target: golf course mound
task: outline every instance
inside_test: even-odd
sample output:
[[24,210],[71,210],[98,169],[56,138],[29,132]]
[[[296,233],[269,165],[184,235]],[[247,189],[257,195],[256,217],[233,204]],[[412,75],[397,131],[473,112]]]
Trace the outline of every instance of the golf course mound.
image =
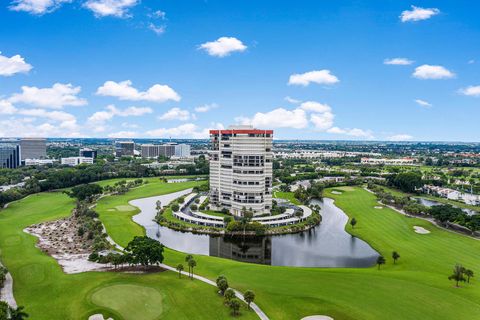
[[118,211],[123,211],[121,212],[127,211],[131,211],[136,209],[136,208],[130,205],[119,205],[114,208]]
[[100,307],[106,308],[118,314],[125,320],[153,320],[159,318],[163,311],[163,295],[155,289],[150,287],[130,284],[114,284],[100,288],[92,293],[91,297],[91,301],[96,305]]

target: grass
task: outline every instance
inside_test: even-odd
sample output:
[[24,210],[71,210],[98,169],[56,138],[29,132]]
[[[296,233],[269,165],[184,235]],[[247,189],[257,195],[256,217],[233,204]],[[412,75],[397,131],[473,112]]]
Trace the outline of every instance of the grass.
[[[111,315],[115,320],[128,319],[151,320],[162,319],[204,319],[206,315],[211,319],[229,319],[229,311],[223,304],[222,299],[217,296],[214,288],[199,281],[192,281],[183,276],[180,280],[177,274],[169,271],[149,274],[133,274],[109,272],[90,272],[70,275],[64,274],[55,260],[35,247],[36,238],[23,232],[23,228],[39,222],[58,219],[69,215],[75,202],[64,194],[51,192],[36,194],[10,204],[8,208],[0,211],[0,258],[12,274],[14,281],[14,293],[18,303],[25,306],[30,315],[29,319],[42,320],[64,319],[85,320],[90,314],[101,313],[106,317]],[[255,319],[255,313],[244,310],[240,319]],[[140,229],[127,228],[131,233]],[[127,222],[128,217],[124,216]]]
[[[480,258],[474,252],[480,252],[480,242],[463,236],[439,229],[424,220],[406,217],[386,208],[379,210],[373,208],[377,205],[375,196],[360,188],[338,188],[334,189],[342,191],[341,195],[332,194],[330,189],[325,191],[325,195],[335,199],[337,205],[351,217],[355,217],[358,222],[353,231],[348,224],[347,231],[365,240],[386,257],[387,263],[379,272],[376,267],[361,269],[347,268],[337,269],[277,267],[249,264],[209,256],[196,256],[197,266],[195,272],[213,279],[222,274],[227,276],[231,285],[241,290],[251,289],[255,291],[257,302],[271,319],[299,319],[307,315],[320,314],[327,314],[337,319],[480,319],[480,285],[475,281],[458,289],[447,278],[456,262],[461,263],[466,267],[474,269],[480,265]],[[165,262],[173,266],[184,261],[185,254],[167,249]],[[414,233],[413,226],[420,226],[432,231],[427,236]],[[395,266],[390,257],[393,250],[399,251],[401,257]],[[110,233],[114,240],[121,241],[126,235],[121,233]],[[123,224],[133,224],[125,216]],[[289,197],[288,193],[280,196]]]
[[301,204],[299,200],[294,197],[294,193],[292,192],[287,192],[275,191],[273,195],[274,198],[279,198],[287,200],[291,202],[292,204],[299,205]]
[[[242,291],[252,289],[256,294],[256,301],[271,319],[296,319],[315,314],[328,314],[337,320],[388,319],[480,319],[480,284],[475,280],[457,289],[448,279],[454,264],[458,262],[478,273],[480,241],[439,229],[424,220],[406,217],[386,208],[379,210],[373,208],[377,205],[375,196],[360,188],[340,188],[342,195],[331,194],[331,189],[325,190],[325,196],[334,198],[337,205],[358,222],[353,231],[348,224],[347,230],[366,241],[387,258],[387,264],[379,271],[374,267],[361,269],[349,268],[336,269],[277,267],[249,264],[209,256],[196,256],[197,264],[194,272],[213,279],[222,273],[228,278],[230,285]],[[79,319],[96,310],[103,310],[118,319],[121,311],[116,305],[98,306],[92,302],[92,294],[105,286],[131,284],[150,287],[166,295],[162,305],[162,319],[176,318],[224,319],[227,311],[218,300],[211,301],[213,288],[206,288],[197,281],[177,281],[173,272],[139,276],[123,274],[89,272],[77,275],[64,275],[54,260],[33,247],[34,238],[21,232],[24,227],[43,219],[53,219],[67,214],[73,202],[62,194],[40,194],[23,199],[0,213],[0,244],[3,260],[12,272],[15,280],[15,294],[20,303],[26,305],[36,319]],[[133,223],[129,213],[117,212],[118,220],[110,219],[108,210],[100,214],[112,238],[121,244],[135,235],[143,234],[143,229]],[[166,185],[159,186],[147,194],[134,189],[124,195],[105,199],[104,210],[128,203],[129,199],[165,193]],[[174,266],[184,262],[185,254],[166,249],[166,263]],[[412,226],[420,226],[432,231],[427,235],[415,234]],[[393,250],[399,251],[401,257],[395,266],[390,257]]]

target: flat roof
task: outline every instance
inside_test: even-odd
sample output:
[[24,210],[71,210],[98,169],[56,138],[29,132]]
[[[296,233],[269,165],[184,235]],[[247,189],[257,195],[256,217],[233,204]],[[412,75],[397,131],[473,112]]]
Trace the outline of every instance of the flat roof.
[[251,129],[228,129],[226,130],[210,130],[210,134],[273,134],[273,130],[269,130]]

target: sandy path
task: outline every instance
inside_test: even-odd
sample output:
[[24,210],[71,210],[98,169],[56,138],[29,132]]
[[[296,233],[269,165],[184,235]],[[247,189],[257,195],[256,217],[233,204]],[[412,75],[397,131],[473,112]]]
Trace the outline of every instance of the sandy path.
[[[4,301],[10,305],[11,306],[15,308],[17,307],[17,304],[13,294],[13,279],[10,273],[7,273],[3,288],[1,288],[0,293],[0,301]],[[1,262],[0,261],[0,266],[3,266]]]

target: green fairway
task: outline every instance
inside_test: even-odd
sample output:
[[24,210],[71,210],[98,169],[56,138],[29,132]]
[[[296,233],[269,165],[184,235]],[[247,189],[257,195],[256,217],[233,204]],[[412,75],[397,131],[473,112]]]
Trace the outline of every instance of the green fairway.
[[[39,222],[58,219],[69,215],[74,203],[72,199],[61,193],[52,192],[32,195],[19,201],[10,204],[8,208],[0,211],[0,258],[12,274],[14,281],[14,293],[18,303],[24,305],[32,320],[86,320],[90,314],[102,313],[106,316],[112,316],[115,320],[128,319],[226,319],[230,317],[228,309],[223,305],[223,301],[216,293],[214,288],[200,281],[192,281],[183,276],[180,280],[177,274],[169,271],[149,274],[137,274],[106,272],[90,272],[71,275],[65,274],[55,260],[35,247],[36,238],[23,232],[23,228]],[[242,319],[255,319],[257,315],[242,308]]]
[[[475,271],[480,264],[480,258],[474,252],[480,252],[480,242],[460,235],[438,229],[431,224],[420,219],[406,217],[386,208],[379,210],[374,208],[377,204],[375,196],[360,188],[344,187],[337,188],[343,194],[337,195],[326,190],[325,195],[336,199],[336,204],[350,216],[356,218],[358,223],[353,231],[349,225],[347,230],[368,242],[377,250],[387,258],[387,264],[379,271],[375,267],[363,269],[331,269],[276,267],[248,264],[213,257],[197,256],[197,272],[212,279],[221,274],[226,275],[233,286],[241,290],[253,289],[257,295],[257,303],[273,319],[295,319],[314,314],[327,314],[338,319],[480,319],[480,285],[475,281],[458,289],[447,279],[455,263],[459,262]],[[184,254],[167,249],[165,261],[171,265],[183,262]],[[133,233],[128,237],[117,228],[110,228],[116,232],[110,233],[114,240],[121,242],[125,238],[130,238]],[[414,232],[413,226],[420,226],[432,231],[427,235],[421,235]],[[402,255],[395,266],[392,261],[391,253],[394,249]],[[122,225],[133,224],[126,216],[122,216]],[[115,205],[124,204],[128,196],[121,196],[123,202],[118,199]]]
[[278,198],[284,199],[289,201],[293,204],[298,205],[300,204],[299,200],[294,197],[294,193],[292,192],[288,192],[274,191],[273,197]]

